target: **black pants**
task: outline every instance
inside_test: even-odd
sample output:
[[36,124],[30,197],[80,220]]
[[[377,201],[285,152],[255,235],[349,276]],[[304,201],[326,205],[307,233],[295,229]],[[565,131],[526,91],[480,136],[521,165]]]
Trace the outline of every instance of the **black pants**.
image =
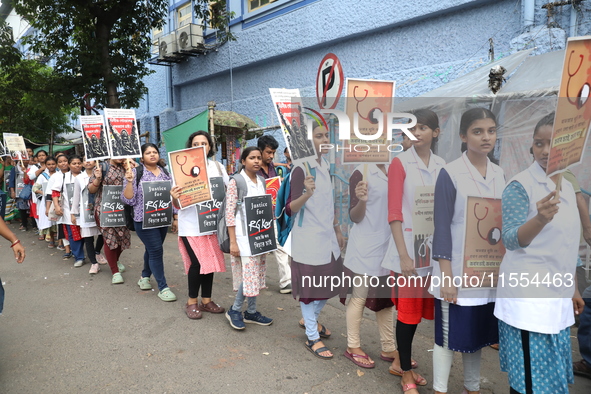
[[94,242],[94,238],[95,237],[92,236],[83,238],[85,248],[86,248],[87,255],[92,265],[93,264],[97,264],[95,249]]
[[396,323],[396,338],[398,347],[400,362],[401,367],[402,371],[410,371],[412,367],[411,363],[412,343],[418,324],[408,324],[401,322],[399,319]]
[[19,212],[21,220],[22,227],[26,230],[28,230],[29,218],[29,211],[27,210],[19,209]]
[[525,393],[521,393],[516,390],[512,387],[510,387],[510,394],[533,394],[533,388],[531,370],[530,346],[529,335],[529,331],[521,330],[522,348],[524,356],[525,387],[526,389]]
[[214,273],[204,274],[200,273],[201,266],[186,237],[180,237],[189,255],[191,261],[191,265],[188,272],[188,278],[189,298],[198,298],[200,289],[202,298],[211,298],[212,292]]

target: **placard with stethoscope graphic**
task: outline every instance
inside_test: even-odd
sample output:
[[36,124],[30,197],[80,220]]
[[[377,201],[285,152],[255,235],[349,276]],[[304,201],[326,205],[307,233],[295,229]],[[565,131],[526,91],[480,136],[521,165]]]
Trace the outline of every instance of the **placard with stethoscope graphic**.
[[427,186],[416,186],[415,190],[412,223],[412,242],[414,253],[414,257],[415,269],[419,275],[424,276],[431,272],[431,258],[432,244],[434,229],[434,200],[435,188],[432,184]]
[[204,145],[181,150],[169,152],[169,163],[174,185],[182,187],[179,199],[179,204],[182,209],[195,205],[202,202],[212,200],[211,187],[207,172],[207,157]]
[[[387,114],[393,111],[395,88],[395,81],[366,80],[346,78],[346,113],[350,122],[350,139],[343,141],[343,164],[358,164],[365,163],[390,164],[391,154],[388,148],[391,144],[387,139]],[[354,131],[355,126],[361,135],[377,135],[381,128],[380,137],[371,140],[358,138]]]
[[[466,200],[466,205],[464,221],[465,225],[464,234],[464,243],[462,257],[462,278],[463,288],[469,289],[492,288],[497,286],[498,275],[500,266],[506,251],[502,241],[502,200],[498,198],[491,198],[468,196]],[[478,280],[469,280],[473,277],[478,277]]]

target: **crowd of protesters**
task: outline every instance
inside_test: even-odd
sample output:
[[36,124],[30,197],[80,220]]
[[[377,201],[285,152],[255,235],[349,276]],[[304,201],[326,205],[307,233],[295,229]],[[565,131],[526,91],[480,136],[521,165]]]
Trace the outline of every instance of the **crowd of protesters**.
[[[337,295],[346,306],[347,348],[343,356],[361,368],[375,368],[375,361],[362,347],[360,331],[364,307],[375,312],[381,341],[380,358],[390,364],[389,373],[401,377],[402,391],[411,393],[428,384],[412,355],[415,331],[423,319],[435,320],[432,390],[446,394],[455,351],[462,354],[464,388],[467,393],[479,393],[481,348],[498,345],[501,369],[508,373],[511,393],[567,393],[575,373],[591,378],[591,298],[584,301],[576,284],[576,267],[582,264],[578,256],[581,223],[586,235],[591,232],[591,219],[573,173],[565,174],[561,189],[557,191],[557,178],[545,177],[554,114],[547,114],[532,131],[532,165],[509,181],[491,155],[497,138],[497,121],[494,114],[485,108],[473,108],[464,113],[460,121],[461,157],[448,164],[434,153],[441,131],[437,114],[428,110],[413,111],[418,123],[410,129],[416,140],[405,139],[405,150],[389,164],[363,164],[355,169],[349,179],[349,217],[353,223],[347,243],[336,215],[329,163],[325,157],[330,132],[318,123],[311,133],[318,157],[307,164],[273,163],[279,143],[268,134],[258,139],[258,145],[243,149],[238,173],[228,177],[225,167],[215,160],[215,144],[208,132],[198,131],[189,136],[185,147],[205,146],[209,178],[219,177],[226,188],[225,218],[230,240],[230,258],[235,300],[227,309],[212,301],[214,273],[227,271],[216,233],[200,230],[195,206],[181,209],[178,201],[183,189],[176,185],[170,192],[174,209],[172,227],[142,228],[144,197],[139,182],[172,180],[155,144],[143,144],[139,163],[119,158],[96,164],[76,155],[49,157],[46,151],[30,152],[31,161],[4,162],[3,168],[7,197],[5,221],[20,220],[22,232],[34,230],[47,247],[64,250],[63,260],[72,259],[75,268],[90,262],[89,274],[95,275],[108,263],[114,285],[124,283],[122,253],[131,246],[129,226],[103,227],[100,222],[102,192],[105,186],[120,186],[122,202],[132,207],[134,229],[145,247],[143,271],[137,283],[141,290],[151,290],[153,275],[161,301],[174,301],[178,298],[166,284],[163,242],[170,230],[178,234],[178,244],[188,282],[188,293],[184,311],[189,319],[202,319],[203,313],[224,314],[233,329],[244,330],[247,323],[269,326],[274,321],[257,309],[257,297],[266,286],[266,254],[252,256],[245,227],[246,214],[239,197],[265,195],[265,178],[290,175],[291,191],[284,210],[294,220],[291,248],[278,247],[274,252],[279,270],[279,293],[290,294],[299,302],[302,314],[299,324],[306,332],[305,348],[321,360],[335,356],[323,342],[332,332],[318,320],[328,299]],[[467,289],[444,280],[462,275],[466,204],[469,196],[502,200],[502,242],[507,250],[500,267],[500,274],[549,272],[573,277],[572,285],[550,283],[539,293],[526,286]],[[417,265],[413,233],[413,209],[417,190],[434,190],[432,240],[423,240],[428,266]],[[374,278],[379,285],[367,285],[373,281],[350,281],[348,286],[318,288],[305,285],[325,277],[343,276]],[[570,330],[577,314],[580,318],[579,339],[583,360],[572,363]],[[24,258],[24,249],[4,224],[0,222],[0,234],[11,242],[18,262]],[[425,280],[396,286],[384,286],[392,278],[420,277]],[[489,237],[492,246],[500,241]],[[583,295],[591,296],[589,287]]]

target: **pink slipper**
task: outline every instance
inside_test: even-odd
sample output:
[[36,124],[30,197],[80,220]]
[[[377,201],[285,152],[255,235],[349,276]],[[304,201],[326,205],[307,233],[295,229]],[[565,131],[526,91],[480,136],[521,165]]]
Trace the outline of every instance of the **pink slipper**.
[[362,368],[366,368],[370,369],[375,367],[375,361],[370,364],[365,364],[357,360],[354,359],[357,358],[362,358],[368,360],[369,360],[369,356],[367,355],[362,355],[351,353],[346,350],[344,354],[344,356],[351,360],[353,363]]
[[[380,358],[385,361],[388,362],[393,362],[395,359],[395,357],[388,357],[381,354],[380,353]],[[411,368],[414,369],[418,368],[418,364],[416,361],[412,360],[411,363]]]

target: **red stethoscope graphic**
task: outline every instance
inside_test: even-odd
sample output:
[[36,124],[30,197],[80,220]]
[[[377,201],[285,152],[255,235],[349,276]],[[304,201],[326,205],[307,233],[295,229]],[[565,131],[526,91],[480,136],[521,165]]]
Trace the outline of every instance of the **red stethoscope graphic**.
[[570,82],[573,76],[577,74],[581,68],[582,64],[584,60],[584,55],[580,54],[580,62],[576,70],[572,74],[570,68],[571,60],[572,56],[575,51],[571,51],[569,58],[567,71],[569,76],[567,83],[566,92],[568,101],[579,109],[584,106],[588,99],[591,92],[591,87],[588,82],[584,83],[577,95],[573,97],[569,94],[570,90]]
[[182,173],[186,176],[194,177],[198,177],[200,173],[200,168],[197,166],[195,166],[190,169],[190,173],[186,173],[183,167],[187,162],[188,159],[187,156],[184,156],[185,161],[181,164],[179,161],[179,156],[176,156],[175,160],[180,167]]
[[497,227],[494,227],[490,229],[486,237],[483,236],[479,226],[481,221],[485,219],[488,215],[488,207],[485,207],[485,213],[483,217],[479,217],[476,212],[477,207],[479,203],[474,204],[474,217],[478,220],[477,225],[477,230],[478,234],[482,239],[486,241],[491,245],[496,245],[501,239],[501,229]]
[[367,98],[368,94],[368,90],[364,88],[365,96],[361,99],[359,99],[356,94],[356,89],[360,86],[355,86],[353,92],[353,97],[356,101],[356,111],[359,116],[363,119],[373,124],[377,124],[379,122],[376,113],[381,114],[381,109],[377,107],[372,108],[368,113],[366,118],[363,116],[359,110],[359,104]]

